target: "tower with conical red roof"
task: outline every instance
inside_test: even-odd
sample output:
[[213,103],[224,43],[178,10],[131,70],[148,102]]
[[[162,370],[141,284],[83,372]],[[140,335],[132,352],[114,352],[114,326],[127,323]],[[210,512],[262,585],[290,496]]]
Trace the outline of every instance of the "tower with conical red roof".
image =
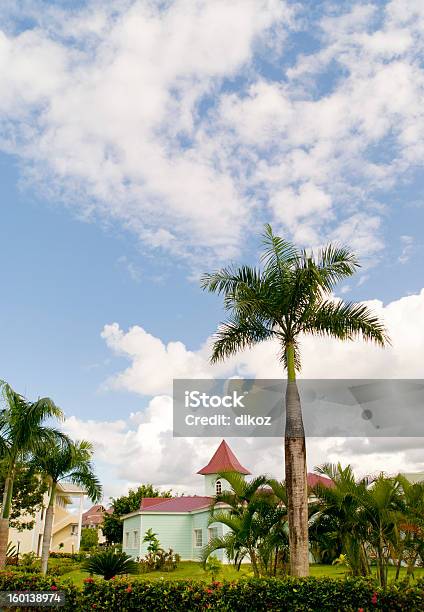
[[236,472],[243,475],[250,475],[249,471],[241,465],[237,458],[225,440],[223,440],[207,465],[197,472],[205,477],[205,495],[210,496],[214,496],[224,490],[228,489],[229,485],[227,481],[218,475],[223,472]]

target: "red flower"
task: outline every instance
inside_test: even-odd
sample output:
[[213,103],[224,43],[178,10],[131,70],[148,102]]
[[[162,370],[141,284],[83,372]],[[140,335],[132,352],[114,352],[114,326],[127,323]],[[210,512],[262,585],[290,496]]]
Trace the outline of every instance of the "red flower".
[[377,594],[378,593],[374,592],[371,599],[372,604],[376,605],[377,603]]
[[364,612],[364,608],[360,608],[359,607],[358,612]]
[[92,604],[91,608],[93,609],[97,608],[97,605],[96,604]]
[[211,594],[213,593],[213,590],[211,589],[206,589],[206,593]]
[[52,591],[57,591],[58,589],[59,588],[55,585],[52,585],[51,588]]
[[132,590],[131,586],[128,586],[128,588],[126,590],[127,593],[131,593],[132,591]]
[[212,584],[217,587],[221,586],[222,584],[221,582],[217,581],[213,581]]
[[87,583],[93,583],[94,581],[94,579],[90,577],[87,578],[83,580],[85,581],[82,582]]

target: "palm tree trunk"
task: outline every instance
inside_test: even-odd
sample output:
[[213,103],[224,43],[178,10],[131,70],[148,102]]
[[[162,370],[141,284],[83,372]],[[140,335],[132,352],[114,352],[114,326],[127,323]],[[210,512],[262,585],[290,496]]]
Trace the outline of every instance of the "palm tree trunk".
[[254,548],[250,546],[249,550],[249,554],[251,562],[254,575],[257,579],[259,576],[259,572],[257,562],[256,553]]
[[308,511],[306,465],[306,446],[300,399],[296,382],[294,359],[294,348],[293,344],[288,344],[286,349],[288,369],[288,380],[286,392],[286,419],[285,442],[285,479],[287,491],[289,537],[290,551],[290,565],[291,575],[299,577],[309,575]]
[[2,510],[0,522],[0,569],[5,567],[6,563],[8,541],[9,535],[9,523],[13,490],[14,476],[14,462],[12,462],[12,466],[10,467],[7,475],[5,481],[2,506]]
[[56,495],[56,483],[53,481],[48,506],[46,510],[45,521],[43,535],[42,547],[41,566],[41,571],[44,576],[47,572],[49,555],[52,535],[53,522],[54,518],[54,507]]

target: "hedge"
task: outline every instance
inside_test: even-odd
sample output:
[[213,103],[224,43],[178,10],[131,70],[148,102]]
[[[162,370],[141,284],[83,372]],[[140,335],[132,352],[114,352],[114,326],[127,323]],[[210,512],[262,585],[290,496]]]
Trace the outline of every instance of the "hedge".
[[[42,577],[38,574],[21,574],[11,571],[0,572],[0,590],[59,590],[64,592],[67,600],[66,606],[59,608],[64,612],[114,611],[125,612],[166,612],[187,612],[198,610],[206,610],[224,612],[269,612],[316,612],[367,612],[374,611],[397,612],[416,612],[424,609],[424,580],[417,581],[413,586],[402,584],[389,586],[386,590],[378,589],[371,580],[351,578],[340,580],[328,578],[280,579],[244,579],[234,582],[214,582],[210,584],[188,581],[142,581],[135,578],[116,578],[109,581],[90,578],[85,580],[83,588],[79,589],[67,580]],[[46,609],[30,608],[34,611]]]

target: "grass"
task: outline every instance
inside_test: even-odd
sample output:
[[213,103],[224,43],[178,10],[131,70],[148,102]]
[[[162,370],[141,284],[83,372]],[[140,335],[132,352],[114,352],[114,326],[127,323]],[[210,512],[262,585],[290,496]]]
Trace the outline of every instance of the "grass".
[[[175,571],[171,572],[166,572],[156,571],[130,577],[133,580],[150,581],[165,580],[184,580],[189,579],[207,582],[211,580],[210,575],[204,571],[200,564],[195,562],[185,561],[180,563]],[[223,566],[215,578],[218,580],[237,580],[243,577],[253,576],[251,569],[250,564],[243,564],[239,572],[231,565]],[[326,576],[340,579],[344,577],[346,572],[346,568],[339,566],[312,564],[310,568],[310,575],[318,577],[322,577]],[[90,575],[80,569],[75,569],[61,577],[71,580],[76,586],[82,586],[84,579]],[[424,577],[424,568],[416,568],[415,573],[415,578]],[[396,568],[389,567],[389,581],[394,579]],[[404,567],[401,570],[401,578],[405,575],[406,571]]]

